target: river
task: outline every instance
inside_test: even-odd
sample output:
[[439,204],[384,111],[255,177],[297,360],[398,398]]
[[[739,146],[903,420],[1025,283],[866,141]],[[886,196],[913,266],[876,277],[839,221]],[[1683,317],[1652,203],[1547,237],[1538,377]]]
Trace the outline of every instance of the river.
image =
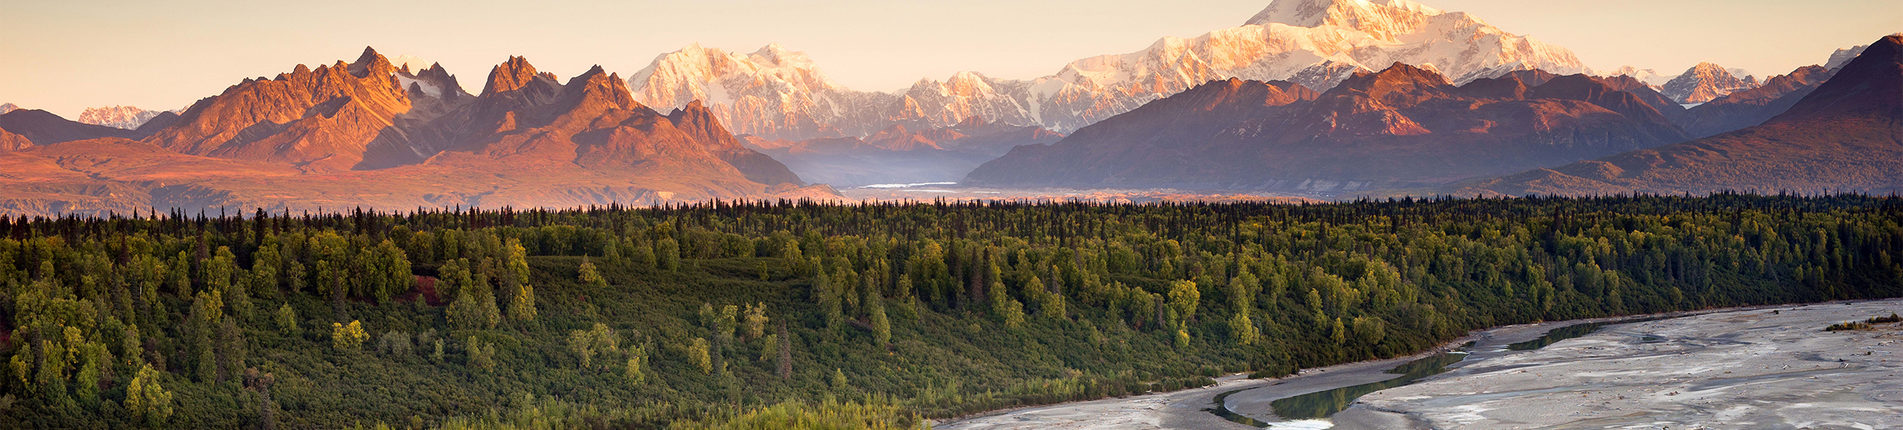
[[[1445,346],[1413,356],[1308,369],[1284,378],[1249,380],[1236,375],[1220,378],[1215,386],[1182,391],[1018,409],[937,424],[942,429],[1253,428],[1303,429],[1410,428],[1504,428],[1589,423],[1640,425],[1653,421],[1676,423],[1733,422],[1749,428],[1771,423],[1775,415],[1753,410],[1750,402],[1765,400],[1754,393],[1701,398],[1698,409],[1674,404],[1679,393],[1645,391],[1648,384],[1679,383],[1689,392],[1750,384],[1791,385],[1810,377],[1853,388],[1850,392],[1811,392],[1801,383],[1776,397],[1802,404],[1847,405],[1851,408],[1776,409],[1795,418],[1776,422],[1799,428],[1806,423],[1833,423],[1848,428],[1882,428],[1903,425],[1903,389],[1896,352],[1903,349],[1903,337],[1892,323],[1869,332],[1833,332],[1835,342],[1862,345],[1868,353],[1842,362],[1820,361],[1833,342],[1816,340],[1830,320],[1869,313],[1885,315],[1903,308],[1901,300],[1732,309],[1651,317],[1565,321],[1500,327],[1479,331]],[[1707,363],[1755,359],[1762,370],[1787,366],[1819,370],[1833,363],[1853,370],[1794,374],[1798,380],[1776,376],[1730,377],[1761,372],[1709,374]],[[1633,396],[1612,394],[1597,405],[1565,401],[1567,395],[1592,398],[1622,389]],[[1655,411],[1663,416],[1616,419],[1621,411]],[[1798,361],[1756,355],[1769,351],[1799,357]],[[1632,363],[1637,357],[1653,357],[1661,363]],[[1548,367],[1568,369],[1564,372],[1537,372]],[[1758,323],[1740,327],[1740,320]]]

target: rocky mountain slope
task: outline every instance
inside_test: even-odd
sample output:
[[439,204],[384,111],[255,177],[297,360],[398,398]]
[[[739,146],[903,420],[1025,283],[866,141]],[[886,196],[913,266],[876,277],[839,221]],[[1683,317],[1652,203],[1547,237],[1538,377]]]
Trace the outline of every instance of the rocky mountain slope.
[[1024,146],[971,172],[965,183],[1006,187],[1045,186],[1076,187],[1167,187],[1197,189],[1243,189],[1291,192],[1332,193],[1444,181],[1555,164],[1681,141],[1687,136],[1640,97],[1617,88],[1610,80],[1582,75],[1555,76],[1536,72],[1510,73],[1457,86],[1432,70],[1397,63],[1379,72],[1360,72],[1320,95],[1295,82],[1217,81],[1081,129],[1055,144]]
[[216,96],[203,99],[183,111],[177,125],[159,131],[146,142],[185,154],[289,163],[309,171],[344,171],[364,162],[365,150],[380,138],[387,145],[406,145],[404,134],[389,131],[396,117],[409,111],[412,103],[407,91],[398,82],[395,69],[386,59],[372,50],[367,49],[354,63],[337,62],[312,68],[302,64],[271,79],[247,79]]
[[1277,0],[1241,25],[1190,38],[1166,37],[1140,51],[1080,59],[1061,67],[1055,74],[1028,80],[995,79],[973,72],[958,73],[944,80],[924,80],[895,94],[847,90],[824,78],[806,57],[771,45],[746,56],[694,45],[659,57],[629,80],[637,101],[662,108],[682,107],[691,100],[704,100],[720,119],[739,132],[788,141],[815,137],[864,137],[894,122],[922,122],[935,127],[951,126],[970,118],[1067,132],[1204,83],[1219,79],[1288,80],[1323,91],[1358,71],[1371,71],[1398,62],[1431,68],[1457,84],[1514,70],[1540,69],[1567,74],[1586,70],[1570,51],[1498,29],[1466,13],[1441,11],[1406,0]]
[[1543,194],[1598,195],[1627,193],[1700,194],[1721,191],[1791,192],[1810,193],[1843,192],[1891,193],[1903,190],[1903,35],[1892,35],[1877,41],[1786,110],[1761,125],[1692,141],[1464,184],[1451,190],[1460,194]]
[[634,101],[621,78],[597,68],[563,82],[514,56],[489,74],[482,95],[468,95],[439,64],[417,71],[397,67],[369,48],[357,60],[310,68],[302,65],[270,79],[249,79],[198,102],[177,116],[158,115],[138,131],[80,124],[41,111],[23,110],[0,116],[0,147],[17,147],[0,155],[0,166],[11,167],[0,181],[0,209],[20,213],[127,212],[135,208],[261,208],[285,210],[360,206],[393,209],[450,205],[539,207],[618,203],[639,204],[719,198],[832,198],[830,188],[807,186],[783,165],[740,144],[708,110],[694,103],[664,115]]
[[0,151],[8,151],[24,149],[33,146],[32,141],[23,136],[9,132],[0,128]]

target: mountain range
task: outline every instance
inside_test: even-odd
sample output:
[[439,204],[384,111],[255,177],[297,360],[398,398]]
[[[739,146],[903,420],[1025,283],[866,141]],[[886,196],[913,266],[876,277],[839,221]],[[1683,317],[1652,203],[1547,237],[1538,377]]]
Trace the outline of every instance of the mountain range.
[[[1762,85],[1732,91],[1691,108],[1629,76],[1556,75],[1540,71],[1519,71],[1457,85],[1429,69],[1400,63],[1378,73],[1360,72],[1336,87],[1311,97],[1304,86],[1291,82],[1230,80],[1211,83],[1086,127],[1053,144],[1023,146],[970,172],[962,184],[1003,188],[1120,188],[1165,187],[1183,189],[1246,190],[1313,195],[1387,194],[1399,190],[1431,193],[1440,184],[1561,165],[1722,134],[1756,126],[1795,108],[1840,72],[1825,66],[1842,61],[1851,50],[1834,53],[1827,65],[1808,66],[1766,80]],[[1494,189],[1495,193],[1570,192],[1558,186]],[[1766,177],[1752,189],[1777,189],[1777,177]],[[1688,73],[1729,71],[1703,64]],[[1814,129],[1820,136],[1831,136],[1834,130]]]
[[356,61],[310,67],[303,65],[269,79],[247,79],[193,105],[173,118],[163,113],[136,130],[81,124],[39,110],[17,110],[0,116],[0,163],[9,174],[0,177],[0,208],[13,213],[125,213],[144,208],[261,208],[284,211],[365,206],[384,209],[453,206],[568,206],[611,203],[636,204],[719,198],[833,198],[829,187],[808,186],[778,162],[743,146],[697,103],[663,114],[633,101],[622,79],[597,67],[564,83],[515,56],[491,70],[480,95],[465,94],[454,77],[436,65],[417,72],[398,67],[368,48]]
[[[1682,141],[1688,137],[1653,106],[1611,80],[1578,74],[1558,76],[1539,71],[1514,72],[1457,86],[1438,72],[1397,62],[1380,72],[1359,72],[1326,92],[1316,93],[1301,84],[1285,81],[1218,80],[1081,129],[1056,144],[1023,146],[974,170],[963,182],[975,185],[1001,187],[1166,187],[1190,189],[1241,189],[1310,193],[1331,193],[1445,182],[1468,177],[1505,173]],[[1626,86],[1632,91],[1651,93],[1650,88],[1635,82]]]
[[1434,70],[1458,84],[1511,71],[1538,69],[1569,75],[1587,70],[1567,49],[1506,32],[1462,12],[1445,12],[1406,0],[1279,0],[1240,25],[1191,38],[1166,37],[1140,51],[1078,59],[1047,76],[1026,80],[996,79],[977,72],[959,72],[942,81],[926,79],[898,92],[853,91],[828,80],[806,56],[772,45],[745,55],[695,45],[657,57],[649,66],[630,76],[629,85],[640,103],[670,109],[699,99],[736,132],[785,141],[821,137],[866,137],[898,121],[946,127],[974,117],[986,122],[1037,126],[1058,132],[1069,132],[1177,92],[1219,79],[1288,80],[1322,92],[1357,72],[1371,71],[1399,62]]
[[[1869,46],[1816,87],[1802,94],[1789,108],[1760,125],[1681,143],[1462,184],[1450,189],[1453,194],[1537,194],[1594,195],[1642,193],[1665,194],[1703,194],[1723,191],[1820,193],[1837,192],[1891,193],[1903,192],[1903,34],[1886,37]],[[1822,67],[1809,73],[1830,72]]]

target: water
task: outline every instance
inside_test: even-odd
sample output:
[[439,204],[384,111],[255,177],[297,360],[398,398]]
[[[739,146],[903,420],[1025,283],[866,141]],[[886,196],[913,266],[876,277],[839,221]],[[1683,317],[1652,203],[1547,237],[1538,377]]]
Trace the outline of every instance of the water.
[[1277,416],[1293,420],[1302,420],[1326,418],[1345,409],[1361,396],[1378,391],[1409,384],[1426,377],[1447,371],[1447,367],[1464,359],[1468,353],[1462,351],[1434,355],[1408,362],[1386,372],[1403,375],[1397,378],[1305,394],[1272,401],[1270,406]]
[[[1457,351],[1429,356],[1400,365],[1386,372],[1402,376],[1393,379],[1321,391],[1275,400],[1270,405],[1276,416],[1301,423],[1326,423],[1325,419],[1349,407],[1361,396],[1378,391],[1410,384],[1426,377],[1446,372],[1450,366],[1467,358],[1466,349],[1471,348],[1475,342],[1468,342]],[[1513,351],[1536,350],[1560,341],[1590,334],[1606,326],[1651,321],[1669,318],[1660,316],[1576,324],[1553,329],[1533,340],[1509,344],[1507,349]],[[1216,406],[1208,411],[1231,421],[1256,427],[1273,427],[1229,410],[1224,406],[1224,399],[1238,390],[1222,394],[1216,398]]]
[[957,185],[957,182],[948,182],[927,182],[911,183],[889,184],[876,184],[864,185],[859,188],[882,189],[899,189],[932,186]]
[[1590,334],[1609,324],[1608,322],[1596,322],[1592,323],[1583,323],[1552,329],[1540,337],[1531,340],[1510,344],[1506,347],[1513,351],[1521,351],[1536,350],[1560,341]]
[[1230,421],[1249,426],[1259,428],[1264,428],[1269,426],[1269,424],[1249,417],[1238,414],[1228,409],[1225,405],[1225,401],[1228,396],[1235,393],[1247,390],[1247,388],[1242,389],[1237,389],[1222,393],[1215,397],[1213,407],[1204,410]]
[[[1610,321],[1575,324],[1550,330],[1539,338],[1527,341],[1509,344],[1508,349],[1514,351],[1536,350],[1563,340],[1579,337],[1592,333],[1606,326],[1661,320],[1670,317],[1643,317]],[[1656,342],[1656,339],[1645,343]]]

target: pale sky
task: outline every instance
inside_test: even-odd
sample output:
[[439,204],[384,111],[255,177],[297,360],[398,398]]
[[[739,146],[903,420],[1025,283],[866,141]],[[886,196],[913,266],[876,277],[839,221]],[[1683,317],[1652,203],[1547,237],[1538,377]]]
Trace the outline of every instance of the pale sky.
[[[490,68],[510,55],[524,55],[541,70],[567,78],[598,64],[625,77],[646,66],[655,56],[694,43],[746,53],[772,42],[808,54],[831,79],[853,89],[892,91],[926,77],[941,79],[966,69],[1005,79],[1046,76],[1076,58],[1140,50],[1164,35],[1189,37],[1239,24],[1267,5],[1268,0],[971,0],[949,1],[887,0],[459,1],[218,1],[0,0],[0,100],[73,118],[87,106],[134,105],[150,109],[178,109],[249,77],[274,76],[300,63],[314,65],[354,59],[367,44],[392,58],[406,54],[440,62],[468,88],[477,89]],[[1780,74],[1802,65],[1821,63],[1833,49],[1863,44],[1903,30],[1903,0],[1419,0],[1437,9],[1468,12],[1505,30],[1570,48],[1589,66],[1604,69],[1628,64],[1673,75],[1702,60],[1762,75]]]

